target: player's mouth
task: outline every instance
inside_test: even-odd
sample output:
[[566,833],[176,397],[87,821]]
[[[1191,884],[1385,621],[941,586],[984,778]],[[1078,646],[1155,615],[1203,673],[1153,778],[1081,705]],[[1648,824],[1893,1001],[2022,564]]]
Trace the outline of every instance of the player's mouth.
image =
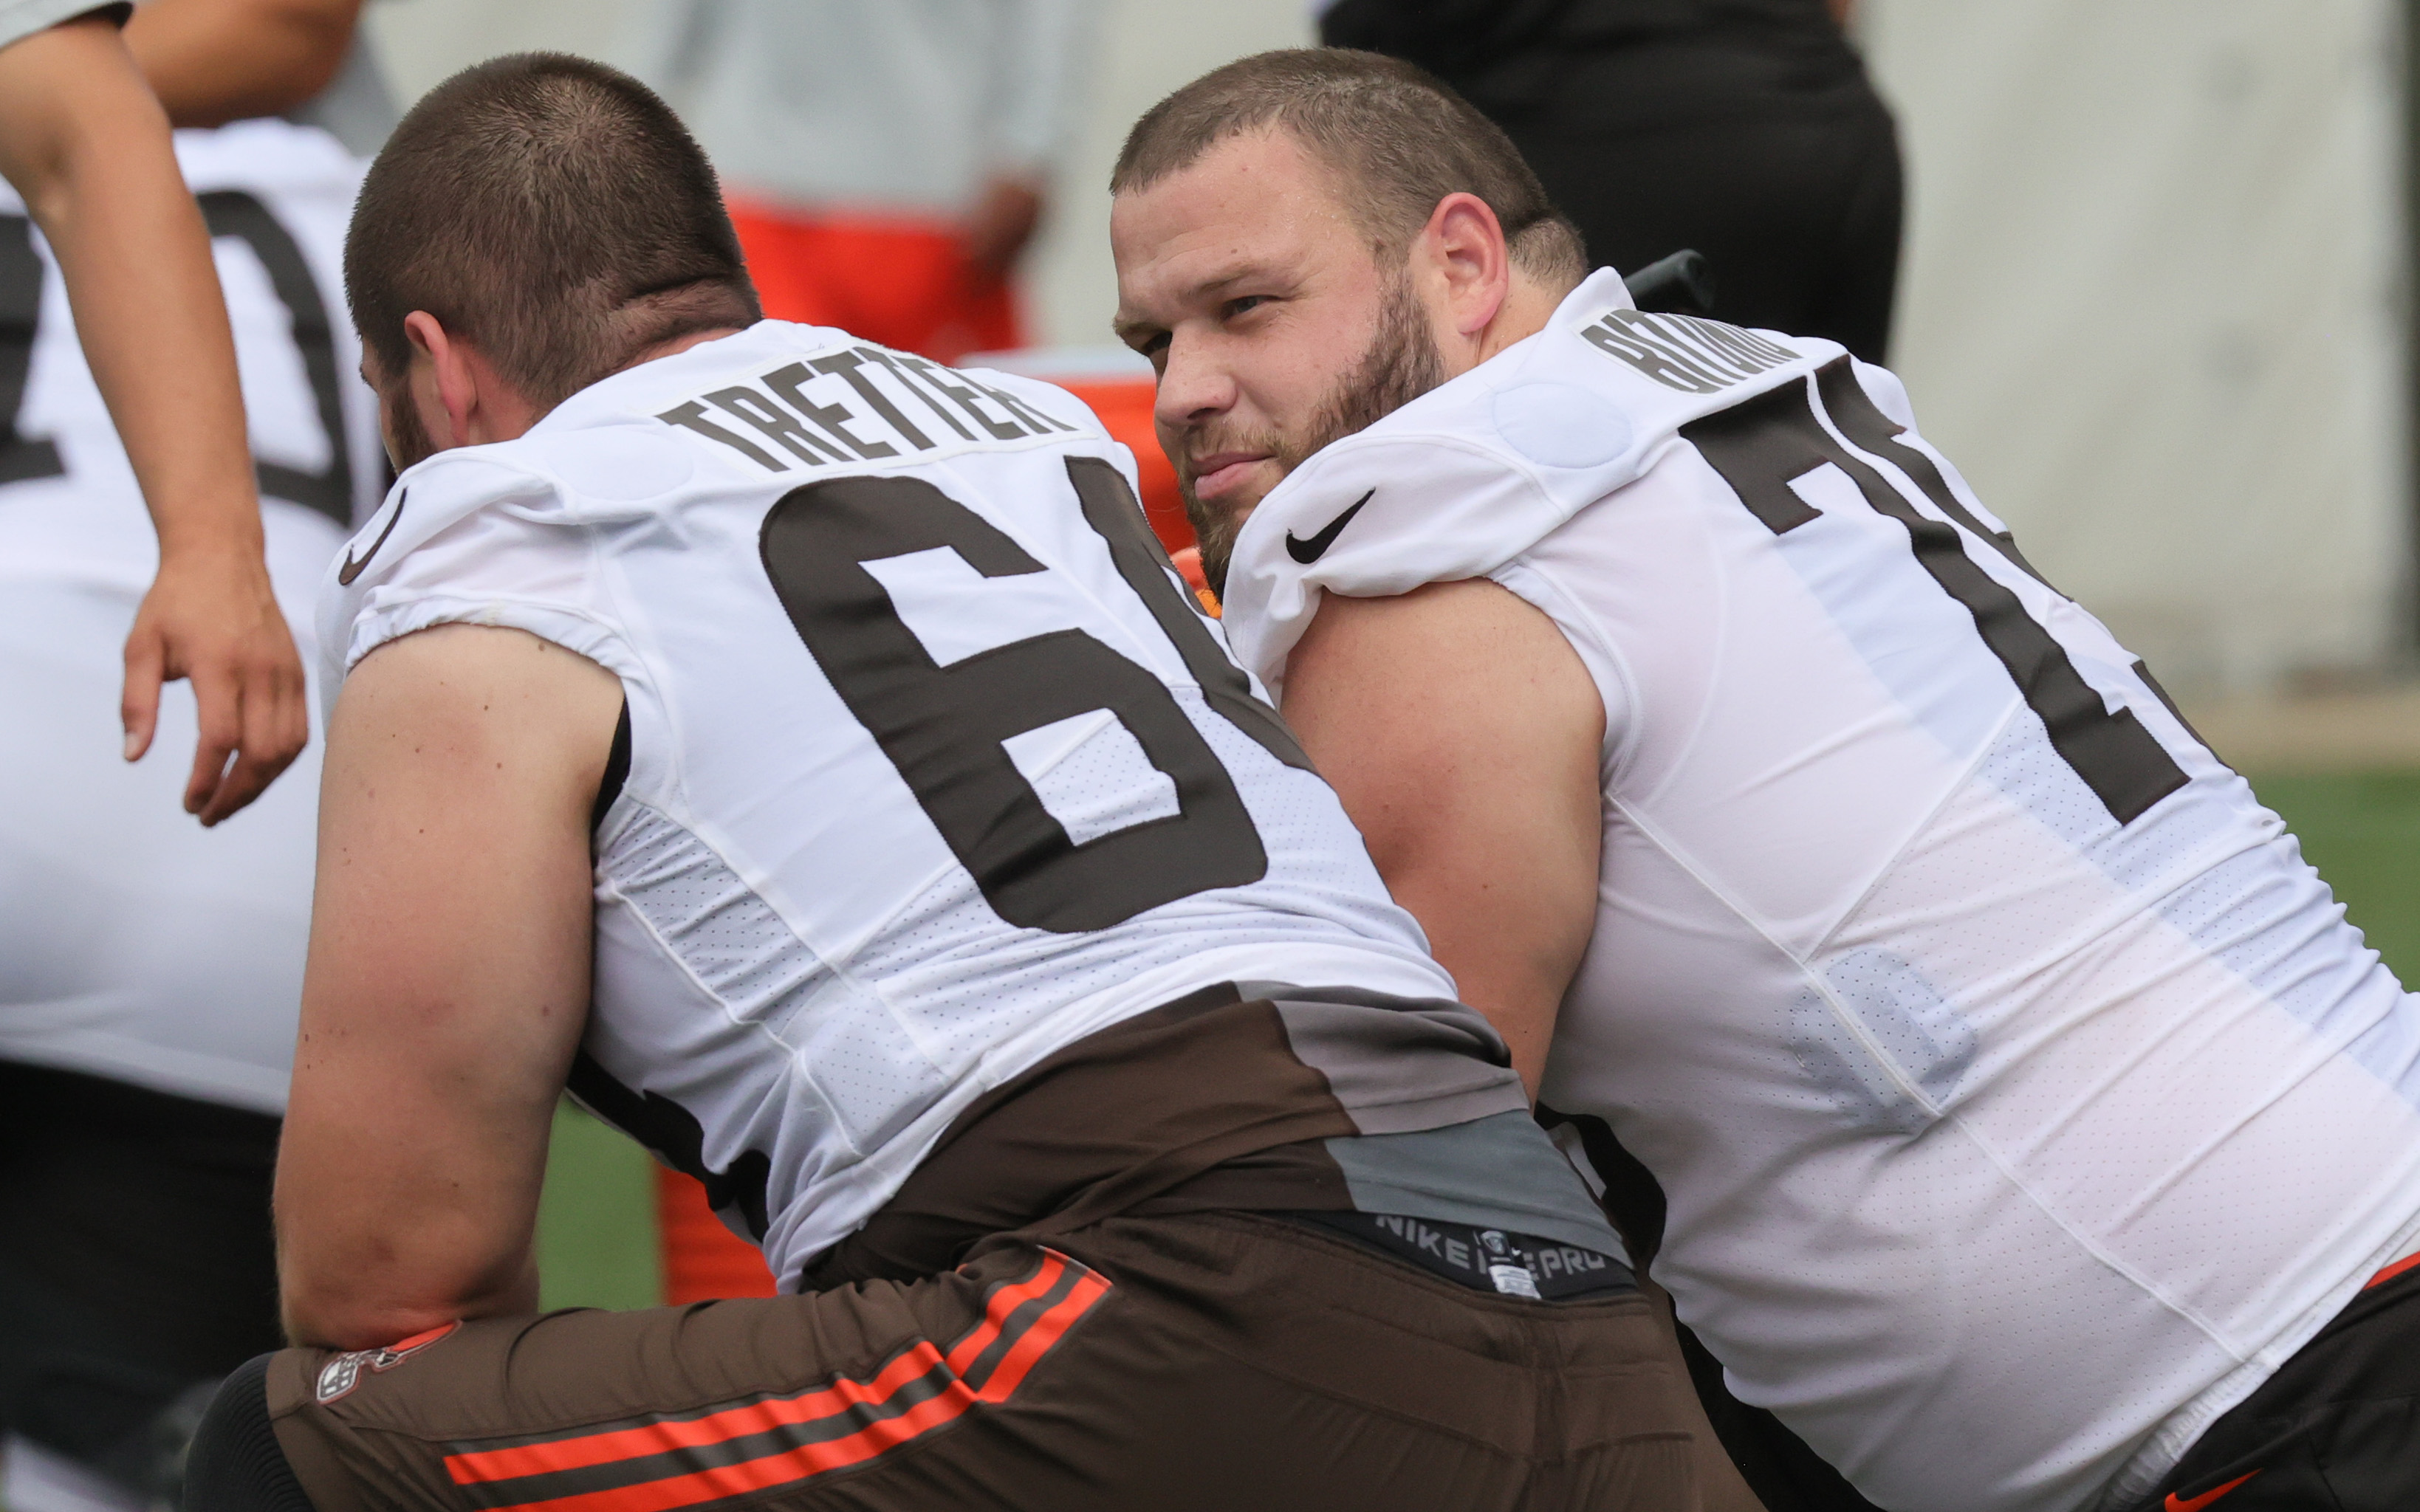
[[1193,459],[1190,466],[1193,476],[1193,491],[1196,499],[1205,503],[1215,501],[1242,486],[1259,465],[1273,460],[1266,453],[1226,452]]

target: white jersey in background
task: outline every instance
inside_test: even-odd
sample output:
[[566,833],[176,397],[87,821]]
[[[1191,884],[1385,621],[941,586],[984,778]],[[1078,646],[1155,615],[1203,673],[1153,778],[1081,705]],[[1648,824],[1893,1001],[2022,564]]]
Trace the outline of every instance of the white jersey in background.
[[983,1093],[1091,1032],[1220,982],[1333,986],[1430,1000],[1452,995],[1410,918],[1392,905],[1351,825],[1167,565],[1132,498],[1132,459],[1064,390],[1003,375],[954,372],[826,330],[771,321],[610,377],[566,400],[520,440],[442,453],[405,471],[383,512],[349,545],[322,602],[328,696],[358,659],[394,638],[446,622],[519,627],[594,659],[624,682],[628,772],[597,833],[595,1004],[572,1088],[671,1160],[701,1167],[742,1214],[785,1282],[883,1205],[958,1114]]
[[[117,710],[124,640],[157,565],[157,541],[122,447],[83,355],[56,265],[18,199],[0,185],[0,699],[11,712],[0,748],[0,782],[19,796],[0,818],[0,1057],[103,1075],[172,1093],[277,1113],[286,1101],[308,918],[318,776],[317,742],[247,810],[208,832],[182,812],[179,800],[196,738],[190,691],[169,687],[152,752],[132,768],[120,761]],[[273,589],[307,661],[312,658],[310,597],[336,548],[380,498],[385,464],[341,288],[341,244],[363,167],[323,131],[262,119],[175,136],[176,153],[207,223],[235,337]]]
[[5,47],[57,23],[93,11],[110,9],[110,6],[94,4],[92,0],[0,0],[0,47]]
[[[342,241],[364,167],[324,131],[267,119],[174,134],[178,162],[204,214],[232,326],[272,567],[315,579],[330,552],[374,506],[385,480],[374,397],[358,378],[360,349],[342,299]],[[0,575],[146,588],[158,560],[156,541],[122,446],[83,356],[55,260],[17,197],[0,185]]]
[[1606,1121],[1664,1188],[1669,1214],[1655,1271],[1743,1401],[1768,1408],[1873,1501],[1897,1512],[2063,1512],[2136,1494],[2332,1317],[2377,1269],[2420,1243],[2420,1008],[2365,946],[2283,825],[2170,710],[2138,662],[2090,615],[2035,577],[1950,466],[1918,438],[1898,380],[1824,343],[1636,311],[1610,270],[1571,294],[1544,332],[1312,457],[1264,501],[1238,538],[1225,621],[1244,661],[1274,687],[1322,593],[1392,595],[1429,582],[1489,577],[1549,615],[1586,664],[1606,706],[1602,900],[1592,947],[1564,1004],[1540,1101]]

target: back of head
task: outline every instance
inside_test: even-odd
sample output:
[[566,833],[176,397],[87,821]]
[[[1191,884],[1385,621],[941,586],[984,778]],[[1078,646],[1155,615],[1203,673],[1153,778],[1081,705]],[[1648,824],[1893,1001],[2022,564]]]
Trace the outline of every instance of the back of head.
[[1589,270],[1577,229],[1556,211],[1541,183],[1504,132],[1447,85],[1414,65],[1375,54],[1326,47],[1263,53],[1216,69],[1161,100],[1136,122],[1111,175],[1112,193],[1140,190],[1190,165],[1221,142],[1253,131],[1282,130],[1337,177],[1343,200],[1384,262],[1399,257],[1447,194],[1468,192],[1486,203],[1498,218],[1517,269],[1558,294],[1575,285]]
[[344,272],[353,316],[383,378],[392,382],[410,363],[404,317],[418,309],[477,347],[503,378],[544,411],[663,342],[696,332],[752,324],[762,316],[710,165],[673,112],[641,83],[602,65],[564,54],[526,54],[497,58],[460,72],[430,91],[405,116],[367,173],[347,238]]

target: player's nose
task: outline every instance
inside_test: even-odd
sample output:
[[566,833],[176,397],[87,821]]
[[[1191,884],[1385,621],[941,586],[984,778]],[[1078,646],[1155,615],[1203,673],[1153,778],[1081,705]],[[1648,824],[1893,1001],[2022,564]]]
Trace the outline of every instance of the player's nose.
[[1222,413],[1233,406],[1236,390],[1233,378],[1203,342],[1188,341],[1181,332],[1171,336],[1156,392],[1155,420],[1162,429],[1181,429]]

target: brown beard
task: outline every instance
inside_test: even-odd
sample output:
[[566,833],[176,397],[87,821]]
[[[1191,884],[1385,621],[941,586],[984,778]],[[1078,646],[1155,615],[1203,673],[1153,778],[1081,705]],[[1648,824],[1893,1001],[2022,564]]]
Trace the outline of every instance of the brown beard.
[[[1340,379],[1300,435],[1290,439],[1273,431],[1232,438],[1213,432],[1196,437],[1188,454],[1208,455],[1237,450],[1267,453],[1286,474],[1329,443],[1363,429],[1446,381],[1444,363],[1430,323],[1406,274],[1391,279],[1383,298],[1376,332],[1359,362]],[[1245,511],[1230,506],[1221,512],[1196,498],[1188,455],[1176,460],[1181,495],[1201,550],[1204,574],[1214,592],[1221,594]]]
[[402,393],[390,398],[383,407],[392,439],[391,464],[398,473],[432,455],[435,449],[419,417],[407,384]]

